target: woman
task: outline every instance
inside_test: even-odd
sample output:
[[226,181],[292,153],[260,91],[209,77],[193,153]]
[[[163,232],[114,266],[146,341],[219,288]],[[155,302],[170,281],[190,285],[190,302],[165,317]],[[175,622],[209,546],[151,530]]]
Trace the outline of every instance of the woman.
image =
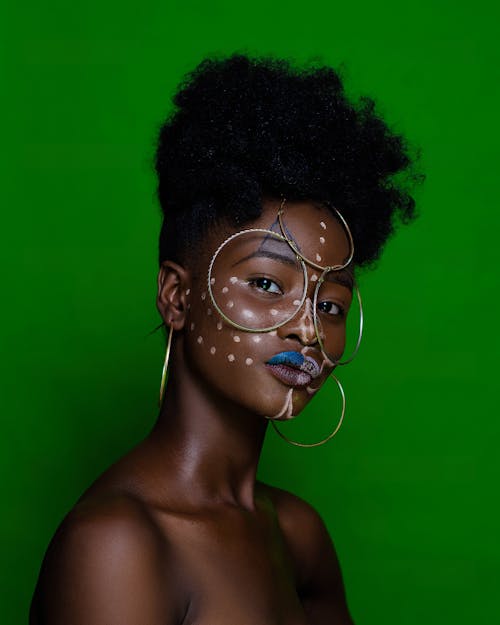
[[288,625],[352,623],[346,603],[339,564],[325,526],[314,508],[290,493],[256,481],[256,471],[267,426],[295,417],[317,392],[336,366],[352,358],[344,353],[347,315],[353,297],[358,297],[354,271],[377,258],[397,215],[408,221],[413,215],[414,202],[393,175],[409,170],[410,160],[402,138],[391,133],[366,99],[358,107],[347,101],[338,75],[329,68],[297,70],[284,61],[238,57],[205,61],[188,77],[175,97],[176,109],[161,128],[156,165],[164,221],[160,236],[160,266],[157,304],[168,334],[159,419],[148,436],[92,484],[61,524],[48,549],[33,600],[31,625],[281,624]]

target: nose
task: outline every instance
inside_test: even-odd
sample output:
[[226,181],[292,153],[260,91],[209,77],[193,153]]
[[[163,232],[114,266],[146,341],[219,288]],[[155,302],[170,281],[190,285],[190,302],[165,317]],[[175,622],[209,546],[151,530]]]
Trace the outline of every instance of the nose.
[[301,309],[285,324],[279,327],[277,331],[279,336],[284,339],[287,338],[298,339],[304,345],[312,345],[318,342],[318,340],[314,324],[312,300],[307,296]]

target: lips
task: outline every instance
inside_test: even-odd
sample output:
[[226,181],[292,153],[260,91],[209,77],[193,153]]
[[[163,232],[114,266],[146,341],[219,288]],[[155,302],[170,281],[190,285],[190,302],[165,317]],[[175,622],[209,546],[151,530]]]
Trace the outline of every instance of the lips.
[[286,385],[294,387],[300,387],[309,385],[311,380],[320,374],[320,369],[315,360],[298,352],[292,351],[288,351],[277,354],[267,361],[266,365],[272,374]]

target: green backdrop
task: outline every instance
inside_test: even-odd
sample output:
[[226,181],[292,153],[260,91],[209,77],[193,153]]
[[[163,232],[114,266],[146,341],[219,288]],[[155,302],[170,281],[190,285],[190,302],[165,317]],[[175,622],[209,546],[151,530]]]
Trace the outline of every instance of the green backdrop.
[[[339,372],[349,400],[344,426],[331,444],[312,450],[290,448],[270,430],[259,475],[308,499],[322,514],[333,536],[343,568],[349,602],[357,625],[435,625],[497,622],[498,488],[495,473],[499,432],[497,401],[493,399],[493,373],[496,362],[496,258],[499,217],[495,207],[498,140],[493,133],[499,108],[497,36],[498,6],[479,1],[358,2],[208,2],[176,1],[44,3],[29,1],[3,8],[3,138],[1,258],[2,278],[2,547],[2,623],[24,623],[41,559],[54,529],[84,488],[107,466],[143,437],[154,422],[163,351],[162,335],[147,336],[159,320],[154,306],[159,219],[152,166],[154,138],[179,78],[208,53],[240,50],[306,59],[319,56],[327,63],[343,66],[349,92],[373,94],[390,123],[422,148],[427,181],[419,195],[420,219],[390,242],[377,269],[366,273],[360,281],[366,309],[366,335],[358,358]],[[307,436],[338,414],[333,384],[287,432]]]

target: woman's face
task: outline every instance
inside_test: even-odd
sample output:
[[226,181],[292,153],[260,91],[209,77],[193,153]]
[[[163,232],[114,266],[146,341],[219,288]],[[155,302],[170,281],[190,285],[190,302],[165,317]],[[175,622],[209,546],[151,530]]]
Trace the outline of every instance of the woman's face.
[[[352,275],[350,267],[324,275],[321,282],[322,269],[307,262],[323,267],[343,265],[349,256],[350,246],[343,225],[328,210],[308,202],[285,202],[281,226],[277,218],[280,201],[264,201],[261,217],[243,228],[255,230],[241,235],[227,227],[221,227],[207,236],[197,259],[192,265],[192,281],[188,292],[184,343],[185,359],[189,366],[210,385],[214,392],[259,415],[280,420],[292,418],[300,412],[321,386],[333,368],[332,360],[339,360],[344,349],[346,316],[352,299]],[[306,262],[298,260],[296,252],[283,238],[284,233]],[[214,254],[229,237],[228,241],[214,258]],[[277,236],[254,229],[273,231]],[[211,265],[210,290],[208,277]],[[324,350],[319,346],[318,333]]]

